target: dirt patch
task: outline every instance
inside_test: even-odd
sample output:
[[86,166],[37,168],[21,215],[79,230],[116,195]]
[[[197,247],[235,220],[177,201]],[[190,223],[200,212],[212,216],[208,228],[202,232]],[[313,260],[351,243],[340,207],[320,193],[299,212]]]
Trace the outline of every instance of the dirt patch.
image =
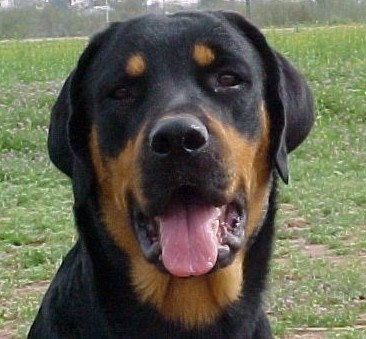
[[286,339],[321,339],[325,338],[324,334],[313,332],[310,330],[304,330],[304,332],[300,333],[295,333],[287,335],[282,338]]
[[337,334],[346,333],[353,329],[358,330],[362,330],[366,329],[366,325],[356,325],[352,327],[343,327],[327,328],[323,327],[303,328],[293,329],[292,332],[282,337],[285,339],[322,339],[332,334],[335,338]]
[[1,300],[0,305],[0,307],[5,308],[16,299],[22,299],[35,294],[44,294],[50,282],[48,281],[38,281],[36,282],[30,283],[18,288],[14,289],[9,297],[6,299]]
[[290,240],[291,245],[297,248],[302,255],[308,258],[317,259],[326,259],[329,263],[337,266],[344,265],[348,265],[351,258],[358,258],[362,267],[364,267],[366,262],[366,255],[360,254],[357,256],[353,256],[351,257],[347,255],[335,255],[335,253],[331,251],[327,245],[321,244],[309,244],[304,238],[300,237],[300,238]]
[[290,218],[284,225],[285,228],[293,230],[306,230],[310,228],[310,224],[306,219],[299,217],[295,217],[297,218]]
[[298,209],[295,206],[295,205],[287,203],[281,203],[280,205],[279,203],[279,208],[282,212],[286,213],[290,213],[295,211]]
[[36,282],[30,283],[14,290],[12,294],[17,297],[21,297],[22,298],[35,293],[44,293],[49,285],[50,281],[38,281]]
[[331,253],[327,245],[319,244],[308,244],[304,238],[300,238],[296,239],[290,240],[291,244],[299,249],[300,253],[305,256],[309,258],[322,258],[327,257],[327,258],[331,257]]
[[[33,295],[39,294],[43,294],[46,290],[49,285],[50,281],[39,281],[30,283],[18,288],[14,289],[11,294],[8,298],[3,300],[0,304],[0,308],[6,308],[16,299],[23,299]],[[4,325],[0,330],[0,339],[8,339],[17,338],[17,329],[18,331],[17,325],[15,322],[15,314],[11,313],[7,318],[7,320]]]
[[355,324],[359,326],[365,326],[366,328],[366,313],[362,314],[360,314],[357,318]]
[[0,329],[0,339],[7,339],[16,338],[16,330],[17,332],[15,325],[11,323],[8,323],[4,328]]
[[305,245],[302,251],[304,255],[310,258],[320,258],[329,257],[329,250],[327,246],[326,245],[316,244],[318,245],[313,244],[311,245]]

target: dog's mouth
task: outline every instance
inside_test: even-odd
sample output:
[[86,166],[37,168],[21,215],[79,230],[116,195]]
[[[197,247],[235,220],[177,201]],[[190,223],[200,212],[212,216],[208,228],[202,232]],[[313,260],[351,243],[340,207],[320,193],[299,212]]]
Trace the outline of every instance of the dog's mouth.
[[136,206],[132,209],[132,223],[143,254],[147,261],[154,264],[160,269],[175,276],[182,277],[197,276],[205,274],[217,268],[225,267],[233,261],[236,252],[243,247],[245,219],[244,199],[239,196],[231,202],[218,206],[212,204],[195,190],[187,187],[182,187],[175,192],[164,207],[163,213],[153,216],[144,215]]

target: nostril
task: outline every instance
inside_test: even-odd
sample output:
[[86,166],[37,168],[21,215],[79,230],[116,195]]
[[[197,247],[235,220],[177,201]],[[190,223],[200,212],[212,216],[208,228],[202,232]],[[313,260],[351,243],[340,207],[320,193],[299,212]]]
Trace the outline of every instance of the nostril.
[[182,141],[183,145],[182,146],[185,151],[190,152],[196,151],[200,150],[203,146],[205,146],[208,140],[208,133],[207,129],[203,126],[195,127],[197,126],[190,126],[192,127],[188,130],[187,130],[185,135]]
[[166,135],[158,134],[152,138],[150,142],[151,146],[151,148],[153,151],[154,152],[161,155],[167,155],[170,153],[171,149],[170,141],[168,137]]

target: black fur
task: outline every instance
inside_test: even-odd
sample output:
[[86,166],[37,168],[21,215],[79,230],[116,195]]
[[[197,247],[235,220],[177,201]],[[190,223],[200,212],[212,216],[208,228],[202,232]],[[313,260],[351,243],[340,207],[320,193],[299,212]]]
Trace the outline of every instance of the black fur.
[[[52,111],[48,145],[51,159],[58,168],[72,179],[75,200],[74,211],[79,240],[65,258],[44,299],[36,319],[29,333],[29,338],[271,338],[271,330],[261,304],[261,295],[265,287],[274,231],[274,221],[276,210],[276,190],[277,172],[284,181],[288,181],[287,154],[298,146],[308,134],[313,122],[312,100],[310,92],[304,80],[288,61],[270,47],[260,31],[236,13],[226,12],[183,12],[171,16],[175,21],[175,26],[164,17],[146,16],[123,23],[112,24],[107,30],[94,37],[82,55],[77,66],[66,81]],[[273,171],[268,208],[262,225],[255,236],[247,243],[243,285],[241,297],[222,311],[215,323],[207,327],[188,330],[180,325],[166,320],[151,306],[140,302],[131,284],[129,272],[130,264],[126,254],[117,248],[106,231],[99,217],[99,201],[87,144],[91,127],[94,123],[103,130],[100,147],[105,155],[115,156],[125,145],[127,140],[135,135],[146,122],[152,123],[160,112],[168,111],[176,91],[180,93],[178,105],[206,100],[216,116],[222,123],[230,124],[249,138],[255,138],[258,127],[258,117],[245,114],[256,110],[259,102],[264,101],[269,115],[270,125],[270,151],[268,155]],[[216,99],[186,82],[185,73],[193,71],[186,65],[165,64],[165,58],[178,59],[182,56],[174,44],[188,47],[198,39],[202,41],[214,41],[226,38],[216,35],[215,28],[230,36],[233,42],[225,47],[229,49],[235,45],[242,46],[247,53],[245,66],[238,65],[238,69],[249,67],[248,93],[228,100],[224,97]],[[134,82],[130,87],[143,89],[132,106],[117,104],[105,94],[113,91],[113,82],[121,83],[115,74],[122,72],[121,59],[143,43],[145,53],[152,53],[148,66],[155,82],[148,86],[143,82]],[[189,31],[190,24],[195,26],[195,30]],[[234,112],[229,117],[227,111]],[[168,72],[174,70],[174,75]]]

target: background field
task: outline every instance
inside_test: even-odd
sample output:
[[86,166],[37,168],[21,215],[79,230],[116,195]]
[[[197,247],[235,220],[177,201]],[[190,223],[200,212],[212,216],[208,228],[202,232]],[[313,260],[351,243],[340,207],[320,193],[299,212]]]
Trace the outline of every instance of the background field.
[[[269,40],[301,69],[313,87],[317,111],[316,125],[309,139],[290,157],[291,181],[289,186],[282,186],[280,211],[277,223],[277,239],[266,301],[273,328],[278,337],[331,338],[366,338],[366,166],[366,25],[349,27],[266,31]],[[71,214],[72,200],[69,183],[49,162],[45,147],[50,108],[64,79],[72,68],[86,41],[81,39],[34,42],[14,42],[0,43],[0,305],[0,338],[24,337],[34,316],[43,293],[65,254],[76,239]]]
[[108,15],[110,21],[122,20],[148,12],[158,13],[175,12],[183,9],[223,9],[236,11],[244,15],[260,27],[282,27],[318,25],[334,25],[354,23],[366,23],[366,0],[360,0],[245,0],[240,1],[218,0],[200,0],[188,7],[182,5],[182,1],[166,1],[160,0],[160,5],[147,6],[147,0],[92,0],[86,7],[82,5],[83,0],[76,1],[79,5],[70,6],[70,0],[8,0],[14,2],[16,6],[2,10],[0,4],[0,39],[47,37],[64,37],[88,35],[104,27],[107,20],[105,10],[97,9],[93,6],[109,4],[111,8]]

